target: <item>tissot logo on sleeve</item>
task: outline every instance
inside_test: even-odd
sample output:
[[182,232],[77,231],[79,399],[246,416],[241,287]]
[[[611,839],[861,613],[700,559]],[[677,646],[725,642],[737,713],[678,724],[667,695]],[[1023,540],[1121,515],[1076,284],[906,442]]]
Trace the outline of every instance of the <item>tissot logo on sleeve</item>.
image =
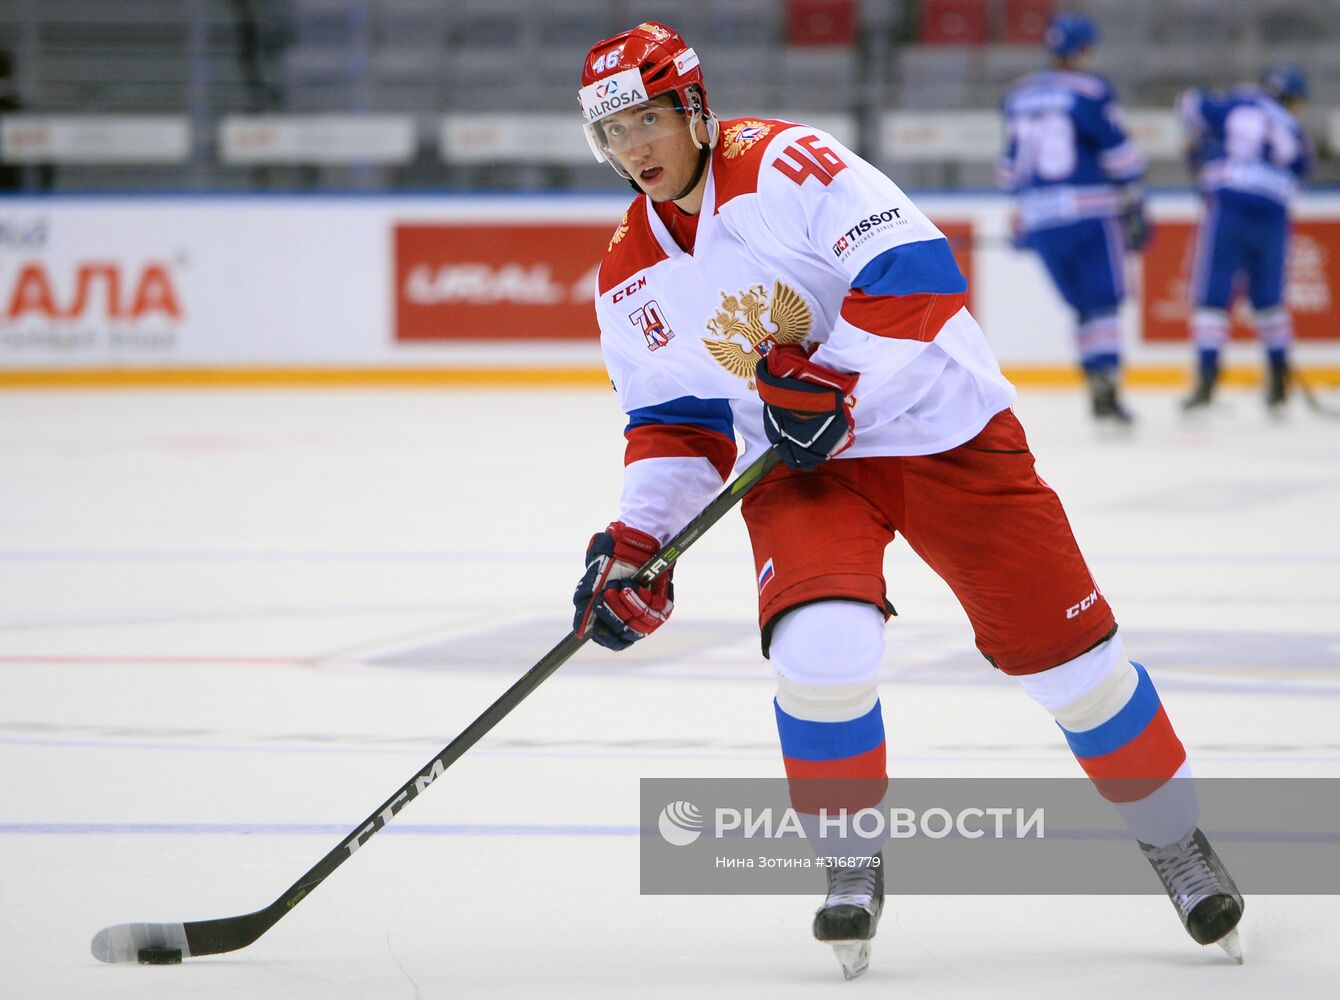
[[890,225],[908,225],[908,220],[902,218],[900,207],[891,207],[871,214],[859,220],[833,244],[834,255],[841,258],[846,251],[867,241],[861,237],[873,230]]

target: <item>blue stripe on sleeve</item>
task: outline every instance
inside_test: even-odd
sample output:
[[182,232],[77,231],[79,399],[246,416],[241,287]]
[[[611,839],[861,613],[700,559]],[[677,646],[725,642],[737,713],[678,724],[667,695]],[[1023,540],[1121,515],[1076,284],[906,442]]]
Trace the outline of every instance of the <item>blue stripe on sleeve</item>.
[[628,413],[629,421],[625,433],[637,427],[652,424],[668,424],[697,426],[719,434],[734,441],[733,419],[729,401],[722,399],[707,400],[686,396],[651,406],[633,409]]
[[867,264],[852,283],[852,287],[871,295],[960,294],[967,291],[967,282],[958,267],[946,238],[903,244],[886,250]]
[[801,720],[786,713],[774,699],[774,704],[783,757],[799,760],[818,761],[843,759],[865,753],[877,747],[886,739],[879,700],[866,715],[846,722],[820,722]]
[[1061,728],[1076,758],[1086,759],[1105,755],[1123,747],[1145,730],[1159,710],[1161,701],[1144,667],[1138,663],[1132,663],[1139,676],[1136,689],[1129,701],[1109,720],[1089,730],[1074,732]]

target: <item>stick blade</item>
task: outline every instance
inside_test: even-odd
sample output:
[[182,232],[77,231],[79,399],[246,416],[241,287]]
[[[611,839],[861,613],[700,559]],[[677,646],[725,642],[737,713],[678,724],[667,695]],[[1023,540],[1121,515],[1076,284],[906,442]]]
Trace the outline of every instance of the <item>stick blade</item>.
[[115,925],[102,929],[93,937],[90,948],[93,958],[105,963],[138,963],[141,949],[160,950],[179,950],[184,958],[191,955],[183,923],[134,923]]

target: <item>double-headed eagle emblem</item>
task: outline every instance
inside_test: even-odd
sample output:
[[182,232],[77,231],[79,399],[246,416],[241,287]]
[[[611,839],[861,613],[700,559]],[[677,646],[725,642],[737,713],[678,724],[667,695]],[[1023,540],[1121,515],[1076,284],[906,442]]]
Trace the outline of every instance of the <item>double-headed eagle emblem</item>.
[[607,247],[607,251],[612,251],[615,245],[621,242],[624,237],[627,233],[629,228],[628,221],[628,213],[626,210],[618,226],[612,236]]
[[[712,357],[730,373],[746,380],[749,390],[755,390],[754,373],[757,361],[775,346],[800,343],[809,333],[813,324],[812,311],[803,297],[791,287],[777,280],[771,294],[771,303],[764,285],[758,284],[735,294],[721,293],[722,308],[706,324],[707,329],[721,339],[702,338]],[[762,319],[766,311],[768,323]]]
[[771,126],[764,122],[750,119],[738,122],[725,129],[723,136],[723,152],[726,159],[734,159],[744,154],[754,145],[768,136],[771,131]]

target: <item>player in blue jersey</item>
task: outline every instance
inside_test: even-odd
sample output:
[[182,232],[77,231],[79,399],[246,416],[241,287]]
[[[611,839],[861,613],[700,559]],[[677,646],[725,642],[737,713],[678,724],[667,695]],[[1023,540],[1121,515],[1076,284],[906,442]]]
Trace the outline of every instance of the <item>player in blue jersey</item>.
[[1195,389],[1182,405],[1190,412],[1209,406],[1219,377],[1220,354],[1229,334],[1229,309],[1236,291],[1245,290],[1252,305],[1256,331],[1267,352],[1267,405],[1274,411],[1286,401],[1289,387],[1289,350],[1293,337],[1292,321],[1284,300],[1284,276],[1290,225],[1288,207],[1300,181],[1310,171],[1311,148],[1295,114],[1307,91],[1306,77],[1298,67],[1276,64],[1265,73],[1260,87],[1243,86],[1226,92],[1188,91],[1177,100],[1177,112],[1191,135],[1190,160],[1205,198],[1205,213],[1199,233],[1192,276],[1191,337],[1199,356]]
[[1086,70],[1098,34],[1092,21],[1079,14],[1062,14],[1051,21],[1044,39],[1054,65],[1016,81],[1002,102],[1007,144],[999,169],[1000,185],[1018,195],[1018,242],[1038,253],[1062,296],[1075,313],[1079,360],[1091,392],[1093,416],[1125,426],[1132,417],[1119,398],[1120,341],[1119,308],[1125,296],[1124,253],[1143,249],[1149,235],[1139,183],[1147,164],[1124,130],[1114,93],[1108,82]]

